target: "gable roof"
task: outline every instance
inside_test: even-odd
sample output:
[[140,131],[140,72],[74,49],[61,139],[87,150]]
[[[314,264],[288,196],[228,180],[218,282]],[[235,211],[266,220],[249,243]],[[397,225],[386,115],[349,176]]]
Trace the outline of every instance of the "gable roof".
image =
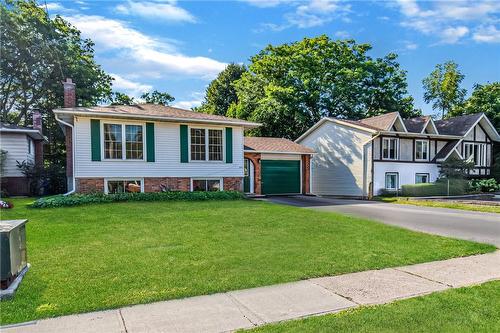
[[408,131],[408,132],[417,133],[421,133],[424,129],[426,125],[430,118],[430,116],[421,116],[423,117],[419,117],[408,119],[404,119],[403,121]]
[[399,115],[398,111],[385,114],[381,115],[363,119],[359,120],[359,122],[363,123],[363,124],[371,126],[381,130],[390,130],[396,119]]
[[32,127],[24,127],[12,124],[1,122],[0,123],[0,132],[9,133],[14,133],[25,134],[31,137],[32,139],[37,140],[44,140],[45,138],[40,130],[36,129]]
[[461,116],[435,121],[435,125],[439,133],[445,135],[451,135],[464,136],[476,123],[483,115],[483,113],[476,113],[478,114],[467,115]]
[[261,124],[234,118],[197,112],[174,107],[155,104],[139,104],[135,105],[114,105],[104,106],[82,107],[55,109],[53,112],[57,114],[68,114],[94,116],[114,117],[125,118],[143,118],[169,121],[209,123],[215,123],[241,125],[245,127],[251,128],[260,126]]
[[446,160],[448,157],[456,147],[461,141],[462,140],[454,140],[447,142],[447,143],[435,156],[432,161],[435,162],[435,161]]
[[271,152],[303,154],[310,154],[314,153],[314,150],[308,147],[299,144],[287,139],[282,138],[262,137],[244,137],[244,151],[265,152]]

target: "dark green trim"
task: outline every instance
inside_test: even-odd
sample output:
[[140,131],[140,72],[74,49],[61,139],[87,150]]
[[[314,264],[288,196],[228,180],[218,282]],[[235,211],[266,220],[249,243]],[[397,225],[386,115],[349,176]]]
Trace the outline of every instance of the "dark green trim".
[[181,163],[188,163],[189,159],[188,152],[188,126],[186,125],[180,125],[180,159]]
[[94,161],[101,161],[101,148],[100,127],[100,120],[96,119],[91,119],[91,160]]
[[154,123],[148,122],[146,124],[146,158],[147,162],[155,162],[155,130]]
[[233,161],[233,151],[232,146],[233,148],[233,143],[232,128],[230,127],[226,127],[226,133],[225,137],[226,143],[225,147],[226,151],[226,163],[232,163]]

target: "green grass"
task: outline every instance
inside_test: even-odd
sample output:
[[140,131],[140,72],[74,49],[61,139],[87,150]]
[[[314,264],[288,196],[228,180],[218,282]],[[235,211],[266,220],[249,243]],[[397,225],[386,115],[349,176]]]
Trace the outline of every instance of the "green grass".
[[27,226],[28,258],[32,265],[14,299],[1,303],[1,323],[6,324],[60,315],[112,308],[133,304],[185,297],[287,282],[313,277],[330,275],[424,262],[493,251],[493,246],[423,234],[352,217],[256,201],[166,202],[144,202],[101,204],[78,207],[31,209],[24,207],[30,200],[14,200],[15,209],[2,211],[2,219],[29,218]]
[[413,332],[425,333],[448,332],[452,333],[461,332],[486,332],[500,332],[500,281],[493,281],[482,285],[450,290],[416,298],[399,301],[389,304],[370,307],[364,307],[335,314],[326,315],[260,327],[251,331],[256,333],[297,332]]
[[479,205],[462,203],[452,202],[448,202],[428,200],[413,200],[408,197],[387,197],[383,198],[381,197],[376,199],[386,202],[400,204],[405,204],[419,206],[435,207],[457,209],[463,210],[485,212],[496,213],[500,213],[500,206],[495,206]]

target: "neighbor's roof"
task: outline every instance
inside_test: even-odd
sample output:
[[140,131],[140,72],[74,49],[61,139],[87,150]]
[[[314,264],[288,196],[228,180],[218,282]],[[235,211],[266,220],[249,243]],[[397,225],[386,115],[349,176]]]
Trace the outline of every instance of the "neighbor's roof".
[[466,134],[470,129],[479,119],[484,113],[478,113],[476,114],[460,116],[442,120],[439,120],[434,122],[439,134],[446,135],[453,135],[462,136]]
[[262,137],[244,137],[244,151],[267,152],[294,153],[309,154],[314,153],[314,150],[310,148],[294,142],[290,140],[282,138]]
[[403,121],[408,131],[408,132],[417,133],[421,133],[428,120],[430,119],[430,116],[424,116],[420,117],[417,117],[409,119],[404,119]]
[[381,130],[386,130],[384,131],[390,130],[390,127],[394,124],[395,120],[399,115],[398,111],[385,114],[381,115],[363,119],[359,120],[361,123],[375,128]]
[[64,108],[54,110],[55,113],[62,114],[89,115],[112,117],[141,118],[145,118],[161,120],[196,122],[205,123],[217,123],[241,125],[247,127],[258,127],[260,124],[239,119],[216,115],[202,113],[178,108],[174,107],[154,104],[139,104],[135,105],[118,105],[102,106],[86,107]]
[[12,124],[1,122],[0,123],[0,132],[11,133],[23,133],[31,137],[32,139],[37,140],[43,140],[45,139],[42,134],[40,130],[32,128],[33,127],[24,127]]

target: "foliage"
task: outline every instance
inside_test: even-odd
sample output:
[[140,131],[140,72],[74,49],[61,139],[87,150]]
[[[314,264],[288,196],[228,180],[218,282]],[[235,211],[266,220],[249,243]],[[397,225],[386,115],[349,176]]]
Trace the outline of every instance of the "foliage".
[[233,83],[241,78],[242,75],[247,71],[245,66],[237,64],[231,63],[221,72],[218,75],[209,85],[206,90],[205,98],[201,106],[195,109],[196,111],[205,113],[225,116],[230,106],[237,103],[238,101],[236,90]]
[[12,203],[12,202],[1,200],[0,201],[0,209],[10,209],[14,207]]
[[113,92],[110,97],[110,104],[113,105],[132,105],[136,104],[136,102],[133,97],[127,95],[127,94],[119,92]]
[[462,179],[458,179],[440,179],[434,183],[412,184],[406,185],[402,185],[402,195],[409,197],[424,197],[431,196],[464,195],[468,190],[468,182]]
[[461,88],[460,85],[464,78],[464,76],[460,71],[457,64],[451,60],[442,64],[438,64],[428,77],[423,80],[424,98],[425,102],[428,103],[432,102],[432,106],[434,110],[440,110],[443,118],[450,116],[453,109],[463,103],[466,93],[466,89]]
[[494,178],[489,178],[491,179],[476,179],[471,181],[470,183],[470,187],[472,191],[477,192],[484,192],[482,193],[499,191],[500,190],[500,186]]
[[199,192],[183,192],[171,191],[169,192],[130,193],[104,194],[105,193],[85,194],[59,195],[45,198],[41,198],[35,201],[32,205],[33,208],[46,208],[81,205],[88,204],[116,202],[131,201],[192,201],[215,200],[234,200],[241,199],[245,196],[241,192],[231,191]]
[[358,44],[352,40],[332,40],[325,35],[314,38],[306,38],[297,42],[275,46],[270,45],[252,58],[247,72],[243,73],[241,78],[233,83],[236,90],[238,101],[229,108],[229,116],[261,122],[263,126],[252,131],[253,135],[274,136],[295,139],[324,116],[355,119],[396,111],[407,117],[420,114],[413,109],[413,100],[407,93],[406,72],[402,70],[396,60],[397,56],[391,53],[384,57],[375,59],[367,55],[372,46],[368,44]]
[[146,103],[157,104],[168,106],[168,105],[176,99],[173,96],[166,92],[161,92],[157,90],[152,91],[154,92],[147,92],[142,94],[141,97]]
[[44,166],[37,166],[31,162],[23,161],[22,162],[16,161],[18,167],[27,178],[29,183],[30,195],[43,195],[61,193],[66,190],[66,177],[64,169],[59,166],[53,164],[49,164]]
[[1,302],[0,325],[64,315],[116,308],[133,304],[146,303],[303,280],[309,278],[393,267],[496,251],[495,246],[420,233],[355,217],[252,200],[206,201],[127,202],[48,209],[32,209],[25,206],[34,199],[13,199],[14,209],[2,211],[2,219],[28,218],[28,257],[33,269],[27,274],[13,299]]
[[440,174],[440,178],[448,178],[452,179],[463,178],[468,175],[469,171],[474,168],[474,161],[468,161],[464,160],[454,157],[450,157],[445,161],[441,163]]

